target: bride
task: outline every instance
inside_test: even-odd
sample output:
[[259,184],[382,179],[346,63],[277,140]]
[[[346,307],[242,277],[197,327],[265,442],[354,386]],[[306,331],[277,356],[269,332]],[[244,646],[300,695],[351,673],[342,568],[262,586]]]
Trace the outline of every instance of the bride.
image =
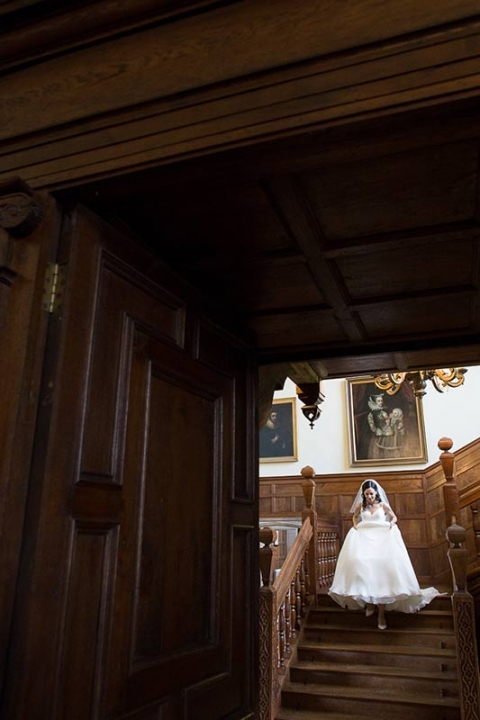
[[425,606],[441,593],[433,587],[421,590],[400,531],[397,525],[397,517],[389,505],[387,497],[382,487],[376,481],[369,479],[362,483],[351,509],[353,513],[353,526],[347,534],[339,555],[332,585],[329,590],[329,594],[340,606],[352,609],[366,608],[366,616],[372,615],[376,605],[378,609],[378,629],[386,629],[385,608],[412,614]]

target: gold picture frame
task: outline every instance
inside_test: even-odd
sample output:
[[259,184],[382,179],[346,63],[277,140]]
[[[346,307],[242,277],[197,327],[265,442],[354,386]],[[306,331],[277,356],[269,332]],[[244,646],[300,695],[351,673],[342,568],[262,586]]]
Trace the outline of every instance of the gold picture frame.
[[260,463],[287,462],[293,462],[298,460],[297,445],[296,414],[296,398],[287,398],[273,400],[268,421],[260,431],[259,446]]
[[381,390],[375,385],[373,375],[350,378],[346,379],[350,454],[350,466],[369,466],[411,464],[422,464],[428,461],[427,454],[422,399],[414,396],[411,386],[406,381],[393,397]]

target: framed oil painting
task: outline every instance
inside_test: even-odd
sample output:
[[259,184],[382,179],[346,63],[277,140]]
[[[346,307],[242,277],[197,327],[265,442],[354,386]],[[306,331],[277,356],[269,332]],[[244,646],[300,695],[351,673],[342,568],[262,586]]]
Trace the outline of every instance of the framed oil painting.
[[376,387],[372,375],[347,379],[347,397],[351,466],[370,466],[426,463],[427,456],[422,401],[414,396],[413,391],[408,382],[403,383],[399,391],[394,395],[390,395]]
[[297,460],[296,408],[296,398],[281,399],[274,400],[270,412],[269,417],[264,427],[260,430],[259,445],[260,463],[277,462],[291,462]]

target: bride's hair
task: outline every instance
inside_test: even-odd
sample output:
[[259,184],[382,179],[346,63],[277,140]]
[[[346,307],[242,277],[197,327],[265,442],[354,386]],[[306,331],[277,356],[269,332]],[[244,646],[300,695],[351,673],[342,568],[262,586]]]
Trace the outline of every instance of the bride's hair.
[[372,480],[366,480],[362,485],[362,508],[365,509],[367,504],[364,493],[366,489],[372,488],[377,493],[375,498],[376,502],[381,503],[382,501],[378,489],[377,484]]

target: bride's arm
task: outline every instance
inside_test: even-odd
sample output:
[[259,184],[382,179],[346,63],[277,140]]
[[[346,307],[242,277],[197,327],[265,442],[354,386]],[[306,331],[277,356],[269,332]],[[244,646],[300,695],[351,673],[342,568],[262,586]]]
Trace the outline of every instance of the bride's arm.
[[362,503],[358,503],[353,514],[352,520],[354,529],[357,529],[358,519],[360,514]]
[[397,517],[391,508],[385,503],[383,503],[383,507],[385,511],[385,513],[389,516],[391,525],[396,524],[398,520]]

